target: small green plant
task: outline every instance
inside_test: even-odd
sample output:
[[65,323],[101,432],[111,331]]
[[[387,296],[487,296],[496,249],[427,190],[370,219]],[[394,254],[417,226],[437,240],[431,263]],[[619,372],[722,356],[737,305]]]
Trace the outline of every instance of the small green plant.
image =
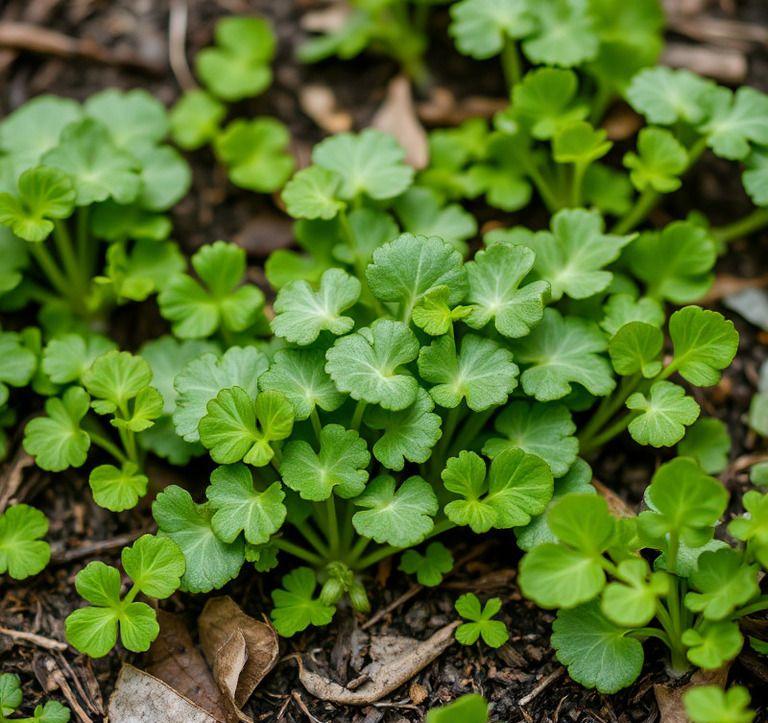
[[726,691],[722,690],[716,686],[699,686],[691,689],[684,694],[684,702],[686,713],[693,723],[751,723],[755,718],[755,713],[749,709],[750,697],[748,691],[740,686],[734,686]]
[[455,604],[456,610],[462,618],[468,621],[461,624],[456,630],[455,635],[457,641],[464,645],[472,645],[482,638],[483,642],[493,648],[500,648],[510,637],[505,623],[494,619],[501,609],[502,604],[500,598],[491,598],[483,606],[474,593],[467,593],[458,598]]
[[50,545],[42,539],[48,531],[48,522],[43,513],[36,509],[24,504],[16,504],[0,515],[0,574],[8,573],[14,579],[21,580],[36,574],[45,568],[50,558]]
[[222,127],[228,113],[227,104],[261,95],[272,83],[271,63],[276,52],[276,39],[269,22],[259,17],[236,16],[219,19],[214,30],[215,45],[201,50],[196,57],[196,72],[205,88],[185,91],[170,113],[171,134],[175,143],[182,149],[193,151],[211,143],[218,160],[227,168],[230,179],[235,186],[262,193],[269,193],[279,190],[292,174],[296,163],[288,150],[290,136],[284,124],[273,118],[235,119]]
[[6,673],[0,675],[0,723],[67,723],[70,719],[70,709],[56,701],[49,701],[44,704],[35,707],[32,716],[26,717],[11,717],[22,704],[22,693],[20,679],[16,674]]
[[460,697],[451,704],[430,710],[427,714],[426,723],[488,723],[488,704],[483,696],[476,694],[469,694]]
[[642,642],[650,638],[661,640],[670,651],[672,668],[681,673],[693,666],[709,670],[718,668],[739,654],[744,641],[738,621],[767,607],[768,599],[759,589],[760,567],[766,564],[766,514],[768,498],[753,491],[744,496],[746,514],[727,525],[731,536],[742,543],[741,549],[714,538],[716,526],[726,509],[729,494],[717,480],[707,475],[693,459],[679,458],[659,467],[645,495],[646,509],[636,517],[615,519],[603,499],[594,495],[568,494],[553,504],[546,517],[549,537],[532,547],[520,563],[520,583],[523,593],[545,608],[558,608],[552,639],[558,658],[577,682],[608,694],[631,684],[639,676],[644,659]]

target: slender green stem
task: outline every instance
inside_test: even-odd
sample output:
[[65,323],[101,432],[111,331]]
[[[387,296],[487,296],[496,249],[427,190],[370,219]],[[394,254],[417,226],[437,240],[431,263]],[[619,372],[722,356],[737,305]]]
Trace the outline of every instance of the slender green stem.
[[443,518],[435,523],[432,529],[428,534],[425,539],[430,539],[440,535],[447,531],[456,527],[456,524],[447,518]]
[[351,566],[352,568],[371,542],[371,539],[366,537],[360,537],[352,548],[346,562]]
[[497,407],[492,407],[486,411],[474,413],[468,417],[455,439],[448,452],[446,457],[453,457],[460,451],[466,448],[474,439],[497,409]]
[[78,207],[77,216],[77,226],[76,231],[78,260],[79,258],[80,266],[87,278],[93,276],[95,269],[96,244],[91,240],[89,232],[89,219],[87,206]]
[[128,604],[132,603],[135,599],[140,591],[138,586],[135,583],[127,592],[123,599],[123,603]]
[[320,437],[322,429],[322,426],[316,406],[315,408],[314,406],[310,415],[310,419],[314,432],[317,441],[320,442]]
[[99,447],[108,453],[119,462],[123,464],[129,461],[128,457],[110,440],[99,432],[90,429],[86,429],[92,443]]
[[386,545],[361,558],[358,562],[354,564],[354,569],[359,570],[365,569],[377,563],[386,558],[396,554],[402,550],[401,548],[390,545]]
[[432,454],[430,462],[430,472],[434,477],[441,471],[445,461],[445,454],[449,444],[453,437],[458,423],[464,415],[465,411],[461,403],[448,411],[443,427],[442,435]]
[[595,436],[590,440],[585,440],[583,447],[581,449],[582,454],[589,454],[600,448],[609,441],[624,431],[638,414],[633,411],[619,418],[612,424],[608,426],[599,434]]
[[351,422],[351,427],[354,431],[358,431],[360,427],[365,409],[366,409],[367,403],[363,400],[359,400],[355,408]]
[[614,97],[610,87],[604,82],[598,81],[597,91],[593,100],[590,115],[590,121],[592,125],[597,126],[603,118],[605,114],[612,102]]
[[527,174],[531,180],[549,212],[553,213],[558,210],[562,205],[559,201],[550,183],[544,176],[539,168],[535,159],[531,158],[525,165],[525,169]]
[[364,261],[360,253],[346,210],[342,209],[339,213],[339,217],[342,232],[352,253],[354,264],[356,274],[361,284],[361,300],[368,305],[372,307],[378,316],[383,317],[389,316],[379,300],[373,294],[368,286]]
[[513,87],[520,82],[522,75],[522,70],[520,56],[515,41],[508,37],[505,37],[503,48],[502,47],[501,61],[507,87],[510,92]]
[[757,208],[752,212],[739,220],[728,225],[713,229],[713,233],[716,239],[724,243],[749,236],[756,231],[768,226],[768,208]]
[[26,246],[29,249],[38,265],[43,272],[50,283],[59,294],[66,299],[72,299],[72,290],[66,278],[59,268],[49,251],[43,243],[31,243]]
[[573,169],[573,172],[571,188],[571,206],[577,208],[581,205],[583,180],[588,164],[580,163],[576,163]]
[[731,616],[730,616],[733,620],[760,612],[768,609],[768,596],[764,595],[751,603],[733,612]]
[[325,560],[320,556],[301,547],[289,541],[282,538],[276,538],[270,541],[277,548],[284,551],[317,567],[321,567],[325,564]]
[[342,550],[349,550],[355,535],[355,530],[352,519],[355,512],[354,505],[348,501],[343,504],[343,511],[344,509],[341,534]]
[[335,559],[338,555],[340,551],[340,537],[335,500],[335,495],[332,494],[326,501],[326,507],[328,523],[328,527],[327,532],[331,557]]
[[636,629],[629,633],[629,636],[642,640],[653,637],[658,639],[664,643],[668,648],[672,649],[672,643],[667,633],[656,628],[650,627],[644,627]]
[[578,436],[581,447],[589,445],[591,440],[623,405],[628,397],[640,386],[643,381],[642,375],[638,373],[624,378],[615,393],[603,398],[595,413]]
[[321,503],[315,502],[313,505],[312,517],[318,527],[321,531],[323,535],[328,536],[328,522],[326,508]]
[[58,253],[70,282],[79,293],[85,294],[88,282],[84,278],[85,271],[78,262],[69,232],[65,222],[57,219],[54,223],[54,232],[53,234]]
[[650,187],[647,187],[640,195],[633,206],[615,225],[611,231],[612,234],[619,235],[624,235],[634,230],[648,215],[656,205],[660,197],[659,193]]
[[324,557],[329,557],[330,553],[327,545],[323,543],[318,534],[313,530],[308,521],[296,521],[292,524],[296,529],[317,552]]

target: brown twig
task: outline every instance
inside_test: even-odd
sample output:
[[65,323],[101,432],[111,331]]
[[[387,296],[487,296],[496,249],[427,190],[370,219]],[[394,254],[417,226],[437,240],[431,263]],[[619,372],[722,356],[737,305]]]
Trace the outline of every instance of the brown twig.
[[88,557],[97,556],[132,543],[142,535],[148,533],[148,529],[141,530],[121,535],[105,540],[87,543],[76,548],[61,550],[54,550],[52,555],[51,562],[55,564],[60,564]]
[[412,587],[393,601],[388,605],[378,611],[361,626],[361,630],[367,630],[388,614],[396,609],[419,593],[424,587],[417,584]]
[[34,463],[33,458],[20,448],[8,466],[7,471],[0,479],[0,513],[3,512],[20,487],[23,477],[23,471]]
[[561,667],[546,676],[527,694],[518,700],[518,705],[522,707],[526,706],[542,693],[544,690],[556,680],[563,675],[565,669]]
[[68,649],[68,645],[60,641],[49,638],[33,633],[23,631],[19,631],[3,627],[0,627],[0,635],[4,635],[17,642],[22,642],[27,643],[49,650],[60,651],[64,651]]
[[132,53],[119,50],[110,50],[89,38],[75,38],[31,23],[2,21],[0,25],[0,47],[10,48],[69,59],[74,58],[81,58],[108,65],[128,67],[155,75],[161,75],[164,71],[164,66],[145,60]]
[[188,8],[186,0],[171,0],[170,6],[168,38],[169,42],[169,63],[178,83],[183,90],[191,90],[198,87],[188,63],[186,55],[186,40],[188,20]]
[[293,690],[291,696],[296,703],[299,708],[304,714],[308,719],[314,723],[324,723],[320,719],[316,718],[309,710],[303,700],[298,690]]

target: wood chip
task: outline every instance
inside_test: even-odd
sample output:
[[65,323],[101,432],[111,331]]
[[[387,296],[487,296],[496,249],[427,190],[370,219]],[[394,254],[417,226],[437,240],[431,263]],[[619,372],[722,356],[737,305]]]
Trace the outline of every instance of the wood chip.
[[207,661],[213,672],[214,678],[232,712],[242,721],[252,721],[241,710],[257,686],[278,661],[279,645],[276,632],[270,625],[256,620],[245,614],[229,596],[211,598],[206,604],[199,619],[200,642]]
[[410,79],[404,75],[398,75],[390,81],[384,101],[372,120],[371,126],[392,135],[404,149],[406,154],[406,162],[418,170],[423,169],[429,162],[429,152],[427,134],[417,115],[413,100],[412,88]]
[[69,647],[66,643],[29,632],[13,630],[5,627],[0,627],[0,634],[8,637],[17,642],[28,643],[47,650],[64,651]]
[[415,676],[420,671],[440,656],[454,641],[453,632],[460,623],[456,621],[449,624],[439,630],[425,641],[410,640],[408,647],[387,661],[379,661],[369,667],[376,667],[375,672],[369,672],[371,680],[352,691],[320,674],[307,669],[302,659],[298,658],[300,680],[309,693],[320,699],[343,705],[367,705],[374,703],[395,690]]
[[302,86],[299,91],[299,102],[302,109],[322,130],[333,134],[348,131],[352,128],[353,119],[350,114],[338,109],[335,95],[329,86],[311,83]]

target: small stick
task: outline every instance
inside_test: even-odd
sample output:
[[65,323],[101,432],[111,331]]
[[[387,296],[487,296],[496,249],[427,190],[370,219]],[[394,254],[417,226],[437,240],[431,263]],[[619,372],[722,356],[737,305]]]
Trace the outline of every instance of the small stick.
[[522,707],[526,706],[542,693],[549,685],[560,677],[561,677],[564,672],[564,668],[561,667],[543,678],[529,693],[518,700],[518,705]]
[[54,551],[51,560],[54,564],[60,564],[102,554],[124,546],[131,543],[150,530],[145,529],[137,532],[128,533],[111,538],[106,540],[87,543],[76,548]]
[[300,709],[305,715],[308,719],[314,723],[322,723],[324,722],[317,718],[309,711],[300,694],[297,690],[293,690],[291,694],[292,698]]
[[188,21],[188,6],[186,0],[171,0],[170,6],[169,25],[169,63],[176,79],[183,90],[195,89],[197,85],[189,67],[185,50]]
[[378,611],[361,626],[362,631],[368,629],[389,613],[396,609],[419,593],[424,587],[418,584],[413,586],[408,590],[397,598],[384,608]]
[[0,635],[4,635],[18,642],[25,642],[48,650],[59,651],[66,651],[69,646],[65,643],[33,633],[15,630],[3,627],[0,627]]

